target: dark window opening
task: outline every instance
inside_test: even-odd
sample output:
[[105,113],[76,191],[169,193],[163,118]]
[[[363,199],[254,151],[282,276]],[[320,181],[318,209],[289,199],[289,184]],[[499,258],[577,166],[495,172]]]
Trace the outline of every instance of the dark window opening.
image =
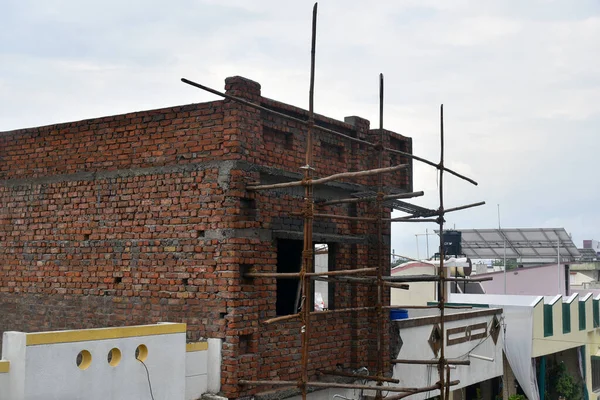
[[[291,240],[279,239],[277,242],[277,273],[291,273],[300,271],[302,260],[303,242],[298,240]],[[278,279],[277,286],[276,311],[277,315],[286,315],[295,314],[298,310],[300,302],[301,288],[299,283],[299,279]]]

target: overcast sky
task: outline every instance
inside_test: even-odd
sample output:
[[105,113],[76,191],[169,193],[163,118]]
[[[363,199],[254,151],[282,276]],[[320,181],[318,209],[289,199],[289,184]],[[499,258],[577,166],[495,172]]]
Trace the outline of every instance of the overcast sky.
[[[439,104],[445,107],[447,165],[478,180],[477,188],[455,178],[446,178],[446,207],[484,200],[487,206],[448,215],[447,222],[457,228],[492,228],[498,226],[497,203],[500,207],[502,227],[565,227],[579,248],[583,239],[600,239],[598,159],[600,112],[600,0],[596,0],[394,1],[323,0],[319,6],[315,110],[338,119],[357,114],[378,125],[378,73],[384,73],[386,81],[385,127],[413,138],[414,153],[435,160],[439,157]],[[90,1],[70,0],[3,0],[0,26],[0,131],[217,99],[179,81],[182,76],[222,90],[226,76],[241,75],[260,82],[264,96],[307,108],[308,96],[311,2],[222,0],[191,1],[119,0]],[[393,227],[392,246],[398,254],[417,256],[415,234],[436,229],[432,224],[401,224]],[[416,163],[414,188],[427,194],[414,203],[435,209],[438,203],[435,169]],[[425,239],[421,236],[420,257],[424,257]],[[435,239],[431,237],[429,252],[433,252]]]

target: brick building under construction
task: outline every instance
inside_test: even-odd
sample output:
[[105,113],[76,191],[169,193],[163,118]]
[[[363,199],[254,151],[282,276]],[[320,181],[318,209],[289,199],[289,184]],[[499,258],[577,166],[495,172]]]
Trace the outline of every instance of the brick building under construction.
[[[0,269],[0,330],[36,331],[142,324],[164,321],[187,323],[190,342],[206,337],[223,339],[222,391],[230,399],[259,391],[238,386],[237,381],[266,379],[295,380],[300,374],[300,321],[294,319],[263,325],[263,320],[295,313],[298,306],[298,279],[246,278],[248,272],[299,272],[302,260],[303,218],[299,213],[305,193],[302,186],[256,192],[246,188],[254,183],[276,183],[302,179],[306,138],[302,124],[229,100],[223,100],[0,133]],[[329,312],[314,313],[309,375],[314,376],[318,368],[367,366],[374,369],[378,359],[390,360],[387,327],[383,327],[386,339],[383,354],[376,352],[375,310],[334,311],[342,309],[375,306],[375,286],[342,281],[328,282]],[[353,219],[314,219],[314,243],[328,244],[328,270],[359,269],[378,263],[377,225],[361,222],[359,217],[380,217],[374,203],[364,202],[321,206],[319,212],[357,218]],[[379,168],[377,149],[317,129],[314,133],[314,176]],[[315,125],[411,154],[412,140],[393,132],[370,129],[368,120],[350,116],[343,122],[316,115]],[[305,121],[309,112],[261,96],[260,85],[243,77],[227,78],[226,93]],[[377,192],[378,177],[366,176],[321,184],[314,189],[315,202],[362,195]],[[385,193],[411,192],[413,175],[410,168],[382,175]],[[400,155],[386,152],[382,167],[412,163]],[[389,254],[390,222],[383,223],[384,253]],[[383,303],[390,305],[387,292]]]

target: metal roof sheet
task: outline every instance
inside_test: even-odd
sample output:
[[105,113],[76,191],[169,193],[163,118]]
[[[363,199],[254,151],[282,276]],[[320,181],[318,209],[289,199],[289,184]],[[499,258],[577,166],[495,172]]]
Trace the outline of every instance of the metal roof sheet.
[[564,228],[512,228],[510,229],[456,229],[462,233],[461,247],[463,253],[468,257],[474,259],[500,259],[504,257],[504,247],[506,247],[506,258],[526,260],[539,260],[540,262],[557,258],[558,252],[562,261],[572,261],[579,257],[580,253],[569,235]]

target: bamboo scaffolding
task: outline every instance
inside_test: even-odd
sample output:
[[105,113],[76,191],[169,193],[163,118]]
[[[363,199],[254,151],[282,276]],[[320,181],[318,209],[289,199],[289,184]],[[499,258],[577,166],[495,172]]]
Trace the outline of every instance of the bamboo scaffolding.
[[[436,384],[418,389],[412,392],[404,394],[394,396],[390,396],[386,397],[386,400],[399,400],[415,394],[433,391],[439,389],[443,387],[441,383],[437,382]],[[447,383],[448,388],[449,387],[458,385],[460,382],[459,380],[455,380]]]
[[[442,280],[439,276],[431,275],[397,275],[395,276],[389,276],[383,277],[384,280],[390,282],[438,282]],[[469,282],[478,282],[489,281],[493,279],[489,277],[471,278],[459,278],[450,277],[442,279],[446,281]],[[432,266],[436,266],[433,263]]]
[[[379,140],[376,144],[315,124],[314,98],[317,8],[315,3],[312,16],[311,54],[308,116],[306,120],[288,115],[234,96],[223,93],[183,78],[183,82],[233,101],[298,123],[306,127],[305,165],[301,167],[304,179],[297,181],[262,185],[258,183],[249,184],[245,189],[253,191],[304,186],[304,210],[300,213],[293,213],[304,217],[303,248],[300,273],[247,273],[246,277],[286,279],[298,279],[301,290],[300,310],[297,314],[275,317],[262,322],[266,324],[301,319],[301,375],[298,381],[257,381],[239,380],[240,385],[298,386],[302,393],[302,399],[306,400],[307,387],[366,389],[375,391],[377,399],[381,399],[382,391],[403,393],[395,396],[388,396],[385,400],[396,400],[415,394],[439,389],[441,400],[448,400],[450,387],[460,382],[450,380],[450,365],[467,365],[465,361],[445,359],[445,342],[441,341],[440,356],[437,360],[403,360],[408,362],[438,366],[439,380],[435,385],[421,388],[403,388],[392,386],[382,387],[382,382],[396,383],[397,379],[383,377],[383,357],[377,358],[377,375],[368,377],[377,382],[377,386],[323,382],[312,382],[308,380],[309,350],[312,330],[310,317],[335,313],[366,311],[376,311],[376,328],[377,350],[379,355],[383,354],[384,336],[383,327],[385,323],[383,310],[397,307],[408,308],[438,308],[442,335],[444,335],[444,310],[450,308],[466,308],[470,307],[446,305],[446,281],[464,281],[479,282],[491,278],[467,279],[446,277],[444,266],[443,227],[445,214],[485,204],[484,202],[444,209],[443,173],[446,172],[476,185],[475,181],[444,166],[444,137],[443,104],[440,109],[440,161],[436,163],[412,154],[384,146],[383,111],[383,75],[380,74]],[[352,221],[376,222],[378,244],[376,249],[377,267],[358,270],[346,270],[317,273],[313,272],[313,218],[345,219]],[[434,222],[440,225],[440,260],[436,276],[382,276],[386,264],[383,249],[383,222]],[[384,218],[384,202],[388,200],[421,196],[423,192],[384,195],[383,190],[383,174],[408,168],[407,164],[383,167],[384,152],[396,154],[424,163],[436,168],[439,174],[439,209],[430,215],[438,218],[425,218],[416,215],[398,218]],[[371,147],[376,153],[378,168],[360,171],[338,173],[321,178],[314,178],[313,151],[313,135],[316,129]],[[372,306],[319,311],[310,311],[312,280],[323,280],[376,285],[377,293],[376,300]],[[313,189],[315,185],[341,179],[367,176],[378,175],[377,195],[365,198],[339,199],[315,203]],[[384,306],[383,301],[383,291],[385,287],[407,287],[399,282],[437,282],[438,303],[434,306]],[[358,203],[365,201],[375,201],[378,218],[355,217],[313,213],[315,205],[322,206],[347,203]],[[346,276],[376,271],[376,276],[364,277]],[[398,358],[391,363],[402,363]],[[353,373],[352,377],[365,377]]]
[[[329,278],[317,277],[313,277],[313,280],[328,282],[338,282],[357,283],[373,285],[377,284],[376,280],[371,278],[346,277],[333,277]],[[410,285],[400,283],[388,282],[383,282],[386,287],[398,288],[399,289],[408,290]]]
[[[339,215],[331,214],[321,214],[315,213],[312,217],[318,218],[339,219],[343,220],[358,221],[371,222],[375,222],[379,219],[375,218],[367,217],[355,217]],[[293,216],[303,216],[303,212],[293,212],[288,214],[288,215]]]
[[[341,199],[326,201],[316,202],[315,205],[320,206],[333,205],[337,204],[350,203],[357,203],[365,201],[372,201],[377,200],[378,196],[367,196],[369,197],[355,198],[349,198]],[[383,198],[384,201],[390,200],[411,198],[423,196],[425,192],[421,191],[416,192],[411,192],[407,193],[397,194],[384,195]]]
[[443,338],[445,335],[444,316],[445,312],[446,292],[444,262],[445,251],[443,238],[444,210],[443,171],[444,173],[444,135],[443,112],[443,103],[440,107],[440,159],[438,171],[439,173],[439,223],[440,238],[439,243],[440,263],[438,273],[439,280],[438,283],[438,304],[440,312],[440,327],[442,338],[440,349],[440,354],[438,366],[440,394],[440,400],[448,400],[444,390],[446,383],[444,373],[444,367],[448,361],[445,358],[445,347]]
[[[398,308],[407,309],[436,309],[440,307],[436,304],[437,305],[428,305],[424,306],[418,305],[396,305],[384,306],[385,309],[394,309]],[[451,305],[445,304],[445,308],[450,309],[471,309],[474,307],[467,305],[466,306],[460,305]]]
[[309,355],[308,349],[310,344],[311,326],[309,304],[313,304],[307,299],[311,294],[311,279],[305,275],[312,272],[314,252],[313,243],[313,215],[314,210],[313,187],[313,142],[314,116],[314,95],[316,44],[317,3],[315,3],[313,9],[311,47],[310,81],[309,92],[309,109],[306,141],[304,175],[304,181],[308,183],[305,187],[305,195],[304,238],[300,281],[302,286],[301,319],[302,323],[301,334],[301,378],[299,384],[302,394],[302,400],[306,400],[307,392]]
[[347,172],[340,173],[317,179],[313,179],[305,176],[304,180],[262,185],[250,185],[245,188],[248,190],[264,190],[282,188],[298,187],[299,186],[311,187],[318,184],[321,184],[340,179],[347,178],[353,178],[374,175],[386,173],[408,168],[408,164],[402,164],[394,166],[361,171]]
[[[444,210],[444,214],[449,212],[453,212],[462,210],[475,207],[481,206],[486,204],[485,201],[481,201],[483,202],[479,202],[465,205],[451,208]],[[421,216],[414,215],[410,215],[412,216],[401,217],[390,219],[391,222],[403,221],[407,221],[414,218],[421,218]],[[440,215],[440,211],[439,210],[432,213],[425,216],[437,215]]]
[[[439,363],[439,360],[426,360],[404,359],[393,359],[390,363],[397,364],[404,364],[427,365],[435,365]],[[445,363],[448,365],[463,365],[467,366],[471,364],[469,360],[455,360],[447,359]]]
[[[382,355],[383,353],[384,337],[383,298],[384,283],[382,279],[384,266],[383,252],[383,221],[384,215],[383,196],[378,196],[376,200],[378,217],[377,224],[377,258],[378,262],[377,277],[377,298],[376,309],[377,321],[376,325],[377,347],[377,376],[383,376],[384,372],[384,364]],[[384,141],[383,118],[384,82],[383,74],[379,74],[379,127],[380,133],[379,138],[378,155],[378,168],[383,168],[383,147]],[[378,184],[377,193],[383,193],[383,174],[378,176]],[[378,390],[375,397],[376,400],[382,399],[382,392]],[[380,381],[376,384],[380,386],[384,383]]]
[[[349,275],[360,274],[368,272],[375,272],[377,268],[362,268],[360,269],[330,271],[306,273],[304,275],[310,277],[315,276],[326,276]],[[268,273],[254,272],[250,272],[243,275],[247,278],[277,278],[281,279],[296,278],[300,277],[301,273]]]
[[[332,382],[320,382],[308,381],[303,385],[306,387],[333,388],[338,388],[357,389],[379,391],[383,389],[379,386],[356,384],[351,384]],[[254,381],[248,380],[239,380],[238,383],[242,385],[263,386],[280,386],[301,385],[301,383],[293,381],[266,381],[258,380]],[[419,388],[408,388],[393,386],[386,386],[383,390],[391,392],[416,392]]]
[[330,370],[317,370],[318,373],[322,374],[338,376],[349,377],[360,378],[360,379],[377,381],[393,383],[400,384],[400,380],[392,378],[381,377],[377,376],[369,375],[363,375],[359,374],[340,371]]

